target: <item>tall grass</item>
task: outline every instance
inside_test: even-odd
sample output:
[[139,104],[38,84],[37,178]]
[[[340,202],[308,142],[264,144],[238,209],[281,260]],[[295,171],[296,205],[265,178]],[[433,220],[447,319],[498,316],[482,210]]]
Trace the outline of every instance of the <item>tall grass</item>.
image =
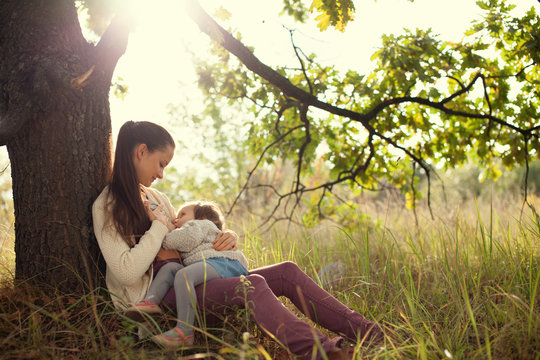
[[[521,213],[521,203],[507,200],[473,201],[454,209],[440,207],[432,219],[427,209],[418,209],[419,226],[416,226],[412,212],[383,204],[366,204],[366,213],[381,214],[379,225],[359,223],[356,229],[344,229],[334,226],[334,231],[327,230],[307,235],[303,229],[300,235],[281,234],[281,244],[266,250],[294,247],[293,259],[313,277],[317,279],[317,271],[330,263],[339,262],[346,266],[347,271],[341,283],[331,290],[340,300],[369,318],[395,326],[398,332],[398,342],[392,342],[384,349],[358,349],[359,357],[372,359],[440,359],[444,358],[465,359],[540,359],[540,266],[540,224],[533,214]],[[255,239],[245,245],[252,259],[259,259],[260,245]],[[265,264],[257,261],[256,266]]]
[[5,221],[4,223],[0,223],[0,282],[4,279],[9,279],[13,278],[15,267],[14,235],[12,224],[13,223],[9,221]]
[[[294,261],[317,281],[317,272],[329,263],[340,262],[347,270],[341,281],[330,290],[338,299],[369,318],[394,327],[397,334],[395,338],[388,338],[384,346],[373,348],[356,346],[357,359],[540,359],[540,272],[539,263],[540,241],[540,224],[536,218],[520,214],[520,204],[491,200],[474,202],[457,207],[439,208],[433,220],[426,209],[418,209],[418,227],[411,212],[386,204],[366,203],[361,211],[371,214],[371,219],[348,229],[326,223],[316,229],[288,231],[277,228],[272,234],[259,235],[251,223],[236,223],[246,234],[241,245],[253,268],[285,260]],[[23,284],[15,284],[4,275],[0,298],[0,358],[163,358],[165,353],[148,341],[137,338],[137,327],[113,308],[105,290],[99,289],[80,298],[57,294],[54,290],[42,291]],[[289,354],[265,336],[240,312],[238,316],[226,319],[224,327],[201,330],[197,337],[198,347],[177,354],[187,358],[262,359],[292,358]]]

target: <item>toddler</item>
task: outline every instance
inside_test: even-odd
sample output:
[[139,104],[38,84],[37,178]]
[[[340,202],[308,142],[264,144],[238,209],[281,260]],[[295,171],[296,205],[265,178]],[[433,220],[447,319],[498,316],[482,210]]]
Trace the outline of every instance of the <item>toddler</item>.
[[158,305],[170,288],[174,287],[177,309],[177,324],[173,329],[152,337],[153,341],[169,349],[174,349],[184,346],[193,344],[193,326],[197,301],[195,293],[195,286],[214,279],[248,275],[247,266],[247,260],[240,250],[218,251],[212,249],[213,242],[224,227],[224,220],[221,210],[212,202],[192,202],[184,205],[179,209],[177,216],[173,222],[175,229],[166,235],[162,247],[166,249],[174,249],[179,251],[184,265],[173,262],[167,263],[161,267],[151,284],[145,299],[126,310],[125,315],[140,322],[143,318],[142,313],[157,314],[163,312]]

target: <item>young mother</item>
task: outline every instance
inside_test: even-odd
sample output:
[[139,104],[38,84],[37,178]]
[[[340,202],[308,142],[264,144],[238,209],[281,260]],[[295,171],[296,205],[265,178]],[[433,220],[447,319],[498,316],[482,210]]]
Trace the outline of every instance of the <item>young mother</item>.
[[[150,187],[153,181],[162,178],[164,169],[173,157],[175,145],[171,135],[162,127],[150,122],[135,122],[129,121],[121,127],[118,136],[111,182],[94,202],[92,210],[95,235],[107,265],[106,274],[106,283],[116,307],[122,309],[143,299],[158,268],[168,261],[180,261],[177,251],[160,248],[175,216],[175,211],[166,196]],[[247,277],[253,289],[240,297],[234,292],[242,285],[239,277],[213,280],[196,288],[199,307],[206,313],[226,313],[236,306],[249,308],[255,321],[261,329],[277,339],[293,353],[307,359],[315,358],[320,359],[323,351],[331,359],[351,358],[350,351],[339,347],[343,340],[341,336],[330,338],[300,319],[281,303],[278,296],[287,296],[297,308],[318,324],[353,341],[380,341],[383,336],[381,327],[348,308],[319,286],[294,263],[285,262],[252,270]],[[218,250],[236,249],[236,234],[226,231],[213,245]],[[168,221],[156,217],[150,209],[158,205],[162,206],[169,217]],[[160,305],[175,309],[174,292],[172,288]]]

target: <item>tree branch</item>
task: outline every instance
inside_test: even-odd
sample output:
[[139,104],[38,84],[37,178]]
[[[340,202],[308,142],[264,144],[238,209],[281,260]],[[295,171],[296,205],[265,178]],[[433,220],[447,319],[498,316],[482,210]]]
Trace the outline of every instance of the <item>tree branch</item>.
[[236,197],[229,209],[226,215],[228,216],[232,211],[232,210],[245,190],[246,190],[252,175],[261,163],[264,156],[269,149],[283,140],[287,136],[294,131],[302,127],[304,127],[300,124],[299,126],[292,128],[284,134],[279,137],[273,142],[264,148],[263,152],[262,152],[253,168],[252,168],[248,174],[248,176],[244,185]]
[[[302,162],[305,150],[310,141],[309,134],[309,125],[306,114],[309,106],[324,110],[331,114],[347,118],[360,123],[369,134],[371,138],[377,136],[385,142],[404,152],[411,160],[422,168],[426,174],[428,183],[428,204],[431,212],[430,200],[431,192],[431,174],[433,170],[424,160],[421,155],[415,155],[412,150],[400,145],[393,139],[373,127],[372,123],[382,111],[392,106],[404,103],[414,103],[438,110],[447,115],[472,119],[487,120],[488,130],[495,123],[526,136],[539,137],[534,132],[540,129],[540,125],[522,128],[493,115],[492,105],[489,96],[484,75],[478,72],[466,86],[459,79],[451,77],[460,85],[460,89],[440,101],[433,101],[427,98],[412,96],[404,96],[383,100],[366,113],[361,113],[329,104],[318,99],[313,93],[313,88],[296,47],[294,47],[295,53],[300,62],[302,71],[309,87],[309,92],[294,84],[287,78],[263,63],[245,46],[217,23],[204,11],[196,0],[188,0],[190,16],[198,25],[201,30],[236,57],[251,71],[282,91],[284,97],[296,99],[300,105],[294,102],[289,102],[278,111],[277,131],[279,121],[284,111],[291,106],[297,106],[300,110],[300,116],[306,130],[306,138],[299,151],[298,157],[299,161],[296,174],[296,184],[289,193],[279,195],[278,203],[267,221],[272,217],[284,198],[295,194],[298,200],[305,192],[315,191],[322,188],[324,194],[336,184],[350,180],[356,182],[356,177],[367,168],[374,154],[373,145],[370,141],[371,153],[364,164],[349,172],[342,172],[336,180],[308,188],[301,186],[300,179]],[[471,91],[474,85],[480,78],[483,84],[484,96],[488,109],[488,114],[453,109],[447,106],[455,99]],[[241,194],[246,188],[254,171],[259,165],[264,155],[269,148],[276,145],[281,140],[276,140],[266,148],[254,167],[249,174],[246,183],[231,207],[230,212]],[[288,133],[279,138],[284,138]]]
[[293,49],[298,60],[301,66],[302,72],[307,83],[309,87],[309,93],[313,95],[313,87],[310,80],[309,76],[307,74],[304,63],[302,60],[298,51],[298,47],[295,45],[293,37],[293,33],[294,31],[289,29],[291,42]]
[[[119,14],[114,17],[106,31],[105,31],[95,49],[95,61],[88,71],[92,70],[92,66],[96,66],[102,73],[104,77],[104,82],[109,86],[117,63],[119,59],[125,52],[127,47],[129,34],[131,27],[131,20],[128,14]],[[92,71],[83,81],[84,88],[91,80]],[[76,80],[85,74],[81,74],[82,75],[73,80]]]
[[298,154],[297,174],[296,185],[296,192],[299,192],[301,182],[300,182],[302,167],[303,158],[305,151],[307,147],[311,142],[310,123],[307,117],[307,113],[308,107],[304,105],[302,105],[299,110],[300,112],[300,117],[304,125],[303,127],[305,131],[305,139],[300,148]]
[[282,133],[279,129],[279,124],[284,112],[288,109],[294,107],[299,107],[300,105],[301,104],[295,101],[289,101],[281,107],[277,112],[277,117],[274,129],[279,136]]
[[189,5],[188,10],[191,17],[198,25],[200,29],[204,32],[211,38],[240,59],[240,60],[247,68],[263,78],[278,88],[287,96],[295,98],[308,105],[314,106],[340,116],[348,117],[362,123],[367,128],[371,127],[365,115],[345,109],[340,108],[318,100],[315,96],[292,84],[288,79],[261,62],[250,50],[213,20],[201,7],[196,0],[188,0]]

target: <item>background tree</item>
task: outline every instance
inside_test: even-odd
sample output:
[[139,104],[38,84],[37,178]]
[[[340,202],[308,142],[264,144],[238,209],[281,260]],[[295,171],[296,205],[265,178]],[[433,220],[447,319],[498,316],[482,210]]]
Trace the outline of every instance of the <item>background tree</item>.
[[[248,174],[253,174],[258,166],[273,162],[277,158],[294,160],[295,174],[287,192],[275,191],[275,211],[287,203],[289,218],[297,207],[284,200],[292,197],[298,206],[303,197],[310,193],[310,204],[322,211],[327,197],[338,184],[346,184],[353,188],[375,189],[381,181],[392,184],[408,194],[412,207],[419,195],[417,189],[419,171],[424,172],[429,184],[436,167],[447,169],[459,166],[471,159],[485,168],[490,176],[498,177],[500,165],[509,168],[523,164],[528,172],[529,162],[539,156],[538,89],[540,43],[539,20],[533,8],[519,19],[510,16],[513,5],[503,0],[477,1],[485,16],[472,25],[463,40],[458,42],[442,41],[429,30],[406,31],[402,36],[384,36],[381,49],[371,56],[378,66],[370,75],[350,70],[344,73],[331,66],[322,66],[317,63],[315,54],[306,54],[296,46],[291,30],[291,46],[298,59],[298,68],[282,67],[271,69],[255,56],[254,50],[239,41],[207,14],[196,1],[191,1],[191,15],[201,29],[215,41],[214,61],[201,61],[198,67],[199,83],[206,95],[208,106],[213,107],[216,100],[225,97],[244,106],[253,116],[247,140],[254,155],[260,157]],[[355,9],[352,2],[343,2],[342,9],[333,2],[314,1],[311,8],[321,12],[318,18],[321,30],[331,24],[343,30]],[[328,177],[315,183],[311,182],[314,160],[321,155],[331,169]],[[306,7],[299,1],[289,1],[287,10],[299,20],[305,19]],[[270,184],[257,183],[249,176],[243,189],[271,188]]]
[[0,2],[0,124],[0,145],[7,145],[11,167],[15,220],[16,277],[54,285],[65,291],[74,291],[95,286],[99,250],[94,239],[91,223],[91,204],[106,183],[111,167],[111,123],[108,98],[112,75],[118,59],[126,49],[128,30],[119,16],[113,21],[96,45],[87,41],[81,32],[75,2],[65,0],[37,1],[7,0]]

